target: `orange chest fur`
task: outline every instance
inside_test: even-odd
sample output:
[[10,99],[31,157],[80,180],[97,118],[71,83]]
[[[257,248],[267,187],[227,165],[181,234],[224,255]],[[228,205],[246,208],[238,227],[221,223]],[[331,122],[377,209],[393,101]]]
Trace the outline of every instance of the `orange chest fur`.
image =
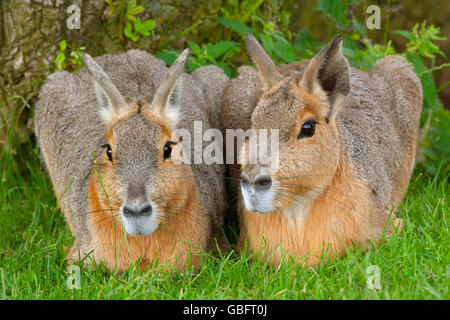
[[356,179],[352,184],[342,183],[346,177],[340,172],[323,194],[311,202],[306,212],[298,213],[305,216],[301,219],[295,219],[279,209],[267,214],[262,214],[255,212],[251,212],[243,208],[241,215],[241,232],[240,247],[246,240],[252,251],[261,250],[270,256],[271,262],[278,262],[282,256],[292,256],[297,260],[304,258],[309,262],[318,261],[323,254],[324,250],[338,254],[343,253],[344,247],[353,241],[357,242],[364,239],[368,218],[369,211],[367,199],[360,190],[364,190],[364,183]]
[[[175,213],[163,220],[157,230],[150,235],[142,236],[131,236],[125,232],[120,221],[120,214],[111,207],[105,199],[104,191],[99,184],[95,171],[92,172],[89,190],[89,203],[91,212],[88,222],[96,244],[97,256],[111,267],[117,266],[122,269],[140,258],[142,267],[154,259],[171,262],[181,266],[186,263],[188,259],[192,259],[192,253],[206,249],[209,236],[209,221],[206,215],[199,210],[198,199],[194,189],[187,195],[186,206],[179,215]],[[194,256],[194,265],[199,264]],[[189,211],[189,215],[183,214]]]

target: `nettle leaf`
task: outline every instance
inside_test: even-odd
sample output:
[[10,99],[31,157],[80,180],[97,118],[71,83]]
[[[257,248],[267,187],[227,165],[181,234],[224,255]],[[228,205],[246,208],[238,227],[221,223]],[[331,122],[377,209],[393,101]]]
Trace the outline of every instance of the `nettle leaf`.
[[431,25],[428,28],[426,25],[426,20],[421,25],[420,31],[419,28],[419,24],[415,25],[412,30],[410,40],[407,44],[407,53],[419,54],[421,56],[429,58],[434,58],[438,54],[445,58],[447,57],[444,52],[440,50],[438,46],[433,43],[433,41],[439,41],[446,40],[446,37],[439,37],[440,29]]
[[231,19],[227,18],[219,17],[215,19],[223,25],[243,35],[245,35],[249,33],[255,33],[252,29],[241,22],[236,20]]
[[208,44],[206,46],[208,55],[213,58],[216,58],[228,52],[237,46],[238,46],[238,42],[228,41],[221,41],[215,44],[216,45]]
[[442,103],[439,98],[437,90],[436,85],[433,78],[430,73],[426,72],[427,68],[424,64],[422,58],[417,54],[407,53],[406,56],[407,60],[412,64],[417,75],[419,76],[423,89],[424,102],[425,106],[423,107],[428,107],[434,110],[438,110],[442,107]]

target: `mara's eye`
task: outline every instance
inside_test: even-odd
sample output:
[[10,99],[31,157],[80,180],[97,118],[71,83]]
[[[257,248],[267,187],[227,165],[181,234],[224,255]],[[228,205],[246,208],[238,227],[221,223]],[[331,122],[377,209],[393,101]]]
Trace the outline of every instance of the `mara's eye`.
[[164,160],[165,160],[171,157],[172,149],[172,145],[176,144],[176,142],[171,141],[167,141],[164,147]]
[[101,147],[104,147],[106,150],[106,154],[108,158],[111,163],[113,162],[112,155],[112,150],[110,145],[108,144],[106,144]]
[[108,146],[106,150],[106,153],[108,158],[111,163],[113,162],[112,157],[112,150],[110,146]]
[[316,127],[317,122],[314,120],[307,120],[302,126],[299,134],[297,138],[297,140],[301,139],[302,138],[312,137],[314,135]]

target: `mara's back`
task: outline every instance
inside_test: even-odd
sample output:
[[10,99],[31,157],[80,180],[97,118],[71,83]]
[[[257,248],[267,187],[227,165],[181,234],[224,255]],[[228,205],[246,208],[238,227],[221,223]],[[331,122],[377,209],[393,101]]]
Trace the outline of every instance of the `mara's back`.
[[[422,102],[422,90],[419,79],[414,73],[410,64],[404,59],[398,56],[387,56],[379,61],[369,73],[350,67],[351,90],[337,117],[342,134],[346,157],[355,168],[357,173],[368,182],[377,204],[387,208],[398,205],[406,190],[414,163]],[[222,124],[223,128],[250,128],[251,115],[260,97],[263,93],[261,81],[256,70],[250,67],[240,67],[238,77],[230,81],[225,88],[223,96]],[[301,76],[310,60],[303,60],[278,67],[279,72],[285,76]]]
[[[94,153],[98,156],[104,150],[101,145],[105,143],[105,129],[98,110],[98,104],[95,93],[93,80],[84,66],[78,73],[58,72],[49,76],[41,91],[35,112],[35,130],[46,167],[50,175],[57,197],[61,198],[60,205],[65,213],[72,230],[78,230],[77,241],[89,242],[88,238],[86,215],[88,208],[87,193],[90,175],[94,166]],[[164,62],[143,51],[131,50],[123,54],[102,56],[95,59],[124,97],[129,97],[137,101],[155,94],[168,69]],[[192,133],[195,121],[202,121],[204,129],[220,127],[218,112],[221,94],[227,78],[220,69],[212,66],[198,68],[192,74],[183,74],[181,105],[183,116],[177,128],[186,128]],[[220,165],[193,165],[192,167],[202,202],[212,216],[221,215],[224,207],[223,181],[221,177],[223,170]]]
[[346,102],[340,111],[339,118],[341,125],[342,135],[345,140],[343,144],[347,149],[347,154],[351,159],[357,170],[368,182],[376,202],[382,204],[389,209],[398,205],[406,191],[413,167],[415,158],[419,124],[422,107],[422,89],[419,79],[414,73],[410,64],[400,56],[388,56],[378,62],[369,74],[356,69],[351,68],[351,90]]

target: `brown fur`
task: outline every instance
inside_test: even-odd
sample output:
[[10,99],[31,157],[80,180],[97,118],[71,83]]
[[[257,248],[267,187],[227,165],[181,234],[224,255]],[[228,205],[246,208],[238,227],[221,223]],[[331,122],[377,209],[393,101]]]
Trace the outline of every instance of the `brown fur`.
[[[190,178],[183,179],[184,184],[178,184],[174,187],[170,181],[161,179],[158,183],[161,190],[170,190],[170,198],[179,200],[164,200],[166,197],[156,196],[162,200],[156,202],[159,207],[176,207],[181,212],[189,212],[189,214],[169,215],[161,211],[159,219],[163,222],[158,230],[147,236],[135,236],[127,235],[120,222],[120,218],[117,214],[119,209],[114,205],[121,196],[115,193],[115,183],[118,179],[115,175],[114,167],[103,154],[103,165],[92,170],[88,195],[90,212],[96,213],[90,215],[89,225],[96,247],[100,248],[96,260],[103,261],[108,268],[125,269],[139,258],[142,259],[138,267],[145,269],[155,258],[164,263],[168,262],[179,269],[192,265],[196,271],[200,264],[198,254],[209,249],[210,241],[207,235],[211,232],[211,225],[201,208],[192,171],[187,165],[183,169],[183,175]],[[153,113],[149,107],[144,105],[141,112],[142,116],[148,121],[159,124],[161,127],[160,146],[172,136],[168,124],[160,117]],[[134,115],[138,111],[136,103],[130,110],[113,120],[106,136],[109,144],[114,148],[114,137],[113,130],[114,126]],[[179,166],[169,159],[168,161],[160,161],[161,170],[170,170],[168,166],[180,170]],[[199,228],[206,232],[195,232]]]
[[139,258],[141,259],[140,268],[145,269],[156,259],[163,263],[167,262],[180,269],[193,265],[194,271],[199,269],[200,262],[197,254],[208,249],[208,239],[204,237],[205,233],[195,232],[199,226],[200,220],[207,233],[209,224],[204,214],[200,209],[193,179],[186,182],[188,189],[178,188],[175,198],[186,200],[180,201],[174,200],[158,204],[183,207],[183,210],[194,212],[193,216],[184,215],[169,217],[162,217],[163,222],[157,231],[147,236],[135,236],[127,235],[118,221],[119,217],[115,213],[114,207],[110,212],[108,202],[104,200],[104,192],[94,169],[91,175],[91,181],[89,191],[89,197],[90,209],[100,213],[90,216],[90,226],[94,238],[95,246],[101,249],[102,256],[95,256],[100,261],[104,261],[106,266],[111,269],[116,268],[121,270],[125,269]]
[[[43,87],[35,111],[35,129],[42,155],[51,178],[55,192],[75,240],[67,256],[70,262],[82,260],[88,263],[93,259],[111,269],[123,270],[140,258],[139,268],[144,269],[157,260],[179,269],[191,266],[197,271],[200,264],[199,252],[212,249],[214,238],[222,226],[225,207],[223,169],[220,165],[205,165],[176,164],[170,155],[166,156],[164,150],[175,129],[184,129],[193,134],[193,121],[202,121],[204,129],[217,128],[221,92],[228,79],[218,67],[202,66],[190,74],[183,73],[190,51],[186,49],[168,70],[164,62],[143,51],[131,50],[123,54],[102,56],[93,60],[89,55],[84,55],[84,67],[77,73],[58,72],[50,76]],[[184,147],[179,143],[171,146],[173,150]]]
[[[262,57],[255,39],[247,39],[251,44],[250,54],[260,73],[248,67],[239,67],[239,76],[228,84],[223,92],[222,115],[223,129],[252,128],[278,129],[280,138],[279,161],[279,171],[271,176],[274,195],[271,204],[275,209],[266,213],[254,212],[247,210],[242,193],[240,194],[238,208],[241,228],[238,249],[248,248],[252,252],[261,253],[274,264],[290,257],[307,265],[345,253],[345,248],[353,244],[366,247],[369,240],[375,240],[401,229],[403,222],[392,214],[405,194],[414,161],[415,149],[422,99],[420,83],[412,71],[411,66],[399,57],[387,57],[378,62],[371,75],[349,68],[347,62],[340,52],[341,44],[340,38],[336,37],[310,61],[303,61],[277,67],[281,80],[271,84],[272,76],[265,80],[261,79],[268,67],[260,67]],[[245,163],[240,167],[232,164],[230,174],[237,181],[242,171],[251,179],[261,173],[261,166]],[[297,139],[302,126],[310,118],[317,122],[315,133],[312,137]],[[270,82],[271,88],[264,88]]]

